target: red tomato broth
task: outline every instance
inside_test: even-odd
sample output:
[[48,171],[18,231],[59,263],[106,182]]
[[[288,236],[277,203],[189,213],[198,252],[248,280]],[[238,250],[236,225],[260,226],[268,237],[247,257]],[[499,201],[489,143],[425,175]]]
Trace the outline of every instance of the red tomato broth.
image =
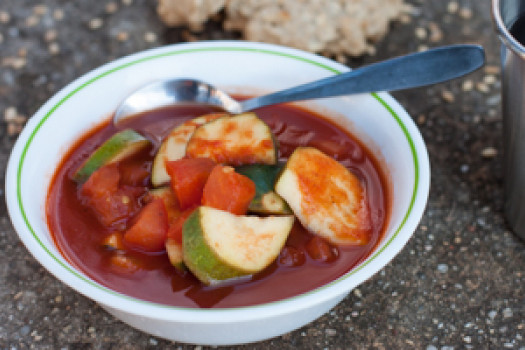
[[[92,130],[75,144],[64,158],[55,175],[50,188],[46,205],[48,225],[58,248],[66,259],[89,277],[112,290],[144,300],[170,305],[185,307],[236,307],[252,305],[279,300],[308,292],[340,277],[366,258],[380,241],[390,212],[390,201],[386,178],[379,164],[362,144],[344,130],[317,114],[294,106],[281,105],[261,108],[255,112],[271,127],[280,145],[279,158],[284,161],[297,146],[311,145],[332,156],[354,172],[365,186],[371,212],[373,228],[370,242],[363,246],[337,246],[337,257],[326,262],[316,260],[308,255],[307,246],[313,236],[296,220],[286,244],[296,254],[301,254],[300,258],[280,257],[265,270],[249,279],[219,287],[203,286],[189,271],[181,272],[171,265],[166,253],[143,253],[135,251],[126,251],[125,256],[138,263],[139,268],[133,271],[124,271],[111,265],[110,261],[115,252],[103,247],[102,241],[112,231],[100,224],[90,208],[83,205],[78,197],[78,186],[71,178],[71,174],[95,148],[117,131],[109,121]],[[161,108],[129,124],[153,139],[155,147],[138,155],[143,168],[151,169],[153,157],[162,139],[173,126],[200,115],[217,111],[212,108],[193,106]],[[128,164],[127,160],[120,165],[126,168]],[[129,162],[140,163],[135,159]]]

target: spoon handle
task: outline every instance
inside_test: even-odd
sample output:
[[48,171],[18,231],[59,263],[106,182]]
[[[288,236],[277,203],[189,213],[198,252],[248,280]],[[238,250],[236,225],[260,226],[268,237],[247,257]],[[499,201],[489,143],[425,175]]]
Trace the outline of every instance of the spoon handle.
[[255,109],[264,106],[279,103],[338,96],[359,93],[365,93],[379,91],[392,91],[423,86],[442,82],[462,76],[479,68],[484,64],[485,59],[484,50],[480,45],[463,45],[446,46],[395,58],[366,66],[344,73],[267,95],[246,100],[241,103],[242,112]]

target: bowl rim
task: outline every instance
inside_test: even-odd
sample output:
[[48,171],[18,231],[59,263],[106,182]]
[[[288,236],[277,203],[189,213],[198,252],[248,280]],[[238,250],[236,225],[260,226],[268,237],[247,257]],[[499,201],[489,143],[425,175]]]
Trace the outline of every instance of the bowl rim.
[[430,166],[427,150],[422,137],[410,116],[398,102],[385,92],[371,93],[373,97],[396,121],[407,139],[414,163],[414,184],[409,206],[401,222],[389,239],[363,262],[340,277],[318,288],[296,296],[272,302],[242,307],[207,309],[172,306],[139,299],[116,292],[88,278],[60,257],[55,256],[41,240],[27,217],[21,195],[21,175],[27,151],[36,134],[45,122],[67,99],[96,81],[112,73],[141,62],[174,55],[203,51],[209,52],[220,51],[234,52],[239,51],[267,55],[277,55],[315,65],[335,74],[348,71],[348,67],[324,57],[292,48],[271,44],[242,41],[203,41],[191,43],[174,44],[135,53],[105,64],[79,77],[51,97],[31,118],[17,140],[9,158],[6,174],[6,199],[9,215],[19,237],[33,256],[53,275],[67,285],[87,297],[108,307],[132,314],[163,320],[173,320],[190,323],[220,323],[245,321],[281,315],[302,309],[306,306],[317,305],[348,293],[354,288],[371,277],[392,260],[406,244],[415,230],[424,212],[430,187]]

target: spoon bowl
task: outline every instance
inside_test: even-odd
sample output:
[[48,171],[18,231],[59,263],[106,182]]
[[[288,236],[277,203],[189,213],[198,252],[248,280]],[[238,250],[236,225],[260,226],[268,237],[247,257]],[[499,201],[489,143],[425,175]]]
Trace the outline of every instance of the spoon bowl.
[[463,44],[442,47],[398,57],[359,68],[345,73],[240,102],[236,101],[226,93],[205,82],[188,78],[179,78],[154,82],[134,92],[121,103],[114,114],[113,121],[115,125],[124,119],[142,112],[174,104],[200,104],[216,106],[232,114],[237,114],[256,109],[260,107],[280,103],[361,93],[381,91],[393,91],[418,87],[439,83],[463,76],[481,67],[484,63],[485,57],[483,48],[478,45],[468,45]]

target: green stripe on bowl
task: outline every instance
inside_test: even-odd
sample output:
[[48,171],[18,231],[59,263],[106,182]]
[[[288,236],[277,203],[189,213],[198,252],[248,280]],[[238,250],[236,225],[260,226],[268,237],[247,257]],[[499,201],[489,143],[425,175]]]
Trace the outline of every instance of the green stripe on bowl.
[[[201,311],[205,310],[172,306],[147,301],[128,296],[114,291],[99,284],[85,277],[64,263],[47,248],[36,234],[27,216],[22,199],[21,179],[24,163],[28,150],[36,135],[44,124],[60,106],[77,93],[95,82],[113,73],[144,62],[171,56],[203,52],[235,52],[233,51],[259,53],[289,58],[316,66],[335,74],[341,74],[341,71],[319,62],[292,54],[265,49],[234,47],[210,47],[208,48],[196,48],[171,51],[137,59],[107,70],[85,82],[70,92],[53,106],[36,126],[28,138],[21,155],[17,170],[17,197],[19,209],[25,223],[34,238],[46,253],[56,262],[71,274],[92,286],[114,295],[133,301],[162,307],[170,309]],[[387,104],[377,93],[370,94],[392,115],[402,130],[411,149],[414,165],[414,185],[409,207],[401,223],[387,243],[362,264],[340,278],[315,290],[327,288],[342,279],[347,279],[362,269],[377,257],[397,236],[406,222],[414,206],[419,182],[419,163],[414,143],[406,127],[392,107]],[[279,303],[301,297],[300,295],[274,302]],[[231,309],[244,309],[255,308],[261,305],[251,306]],[[306,295],[315,292],[311,291],[301,295]]]

